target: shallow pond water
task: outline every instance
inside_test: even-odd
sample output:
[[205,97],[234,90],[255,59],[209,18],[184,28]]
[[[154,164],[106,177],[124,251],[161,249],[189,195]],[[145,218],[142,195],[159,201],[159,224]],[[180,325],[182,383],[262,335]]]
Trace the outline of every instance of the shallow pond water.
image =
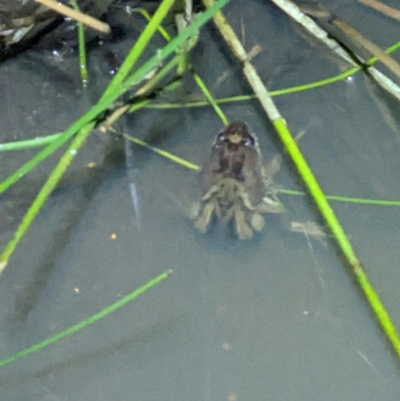
[[[68,174],[83,172],[88,161],[100,161],[116,146],[116,157],[98,173],[68,183],[56,191],[17,250],[0,281],[0,358],[5,358],[91,315],[167,269],[174,272],[165,282],[103,320],[77,334],[0,370],[1,398],[8,401],[31,400],[223,400],[397,400],[400,389],[398,364],[333,242],[322,243],[289,230],[290,221],[322,222],[308,197],[284,195],[280,197],[287,210],[284,216],[268,215],[264,233],[251,241],[238,241],[222,228],[205,235],[197,234],[183,212],[186,203],[199,197],[198,174],[143,148],[133,147],[129,174],[122,156],[123,145],[94,133]],[[275,98],[293,133],[307,130],[299,145],[327,194],[393,200],[399,199],[399,131],[395,116],[390,120],[380,110],[397,110],[394,101],[359,74],[344,82],[314,90]],[[248,50],[258,43],[263,49],[253,62],[271,91],[336,75],[345,68],[320,45],[315,44],[269,2],[242,0],[231,3],[225,13]],[[2,91],[6,97],[6,107],[0,108],[0,122],[5,139],[13,140],[56,132],[66,127],[86,109],[87,101],[81,93],[72,57],[64,62],[71,63],[67,82],[57,67],[33,63],[31,53],[0,65]],[[398,208],[334,202],[334,208],[395,324],[400,328],[399,295]],[[216,133],[223,125],[209,108],[169,110],[144,110],[128,118],[125,125],[127,132],[199,165],[204,162]],[[203,31],[198,51],[193,57],[197,70],[218,98],[251,92],[211,24]],[[265,162],[282,153],[283,165],[275,180],[285,188],[303,190],[300,180],[256,101],[222,106],[229,119],[245,119],[258,134]],[[396,24],[363,9],[362,14],[371,39],[386,47],[396,40]],[[19,183],[22,194],[34,193],[57,159],[53,158]],[[35,152],[0,154],[1,177],[6,176]],[[339,1],[334,12],[353,23],[361,8]],[[14,225],[22,216],[28,195],[17,195],[10,219]],[[139,200],[138,214],[134,213],[129,184],[134,176]],[[0,234],[2,246],[13,232],[9,225]],[[37,90],[43,94],[43,104],[37,103]],[[96,92],[106,79],[99,75]]]

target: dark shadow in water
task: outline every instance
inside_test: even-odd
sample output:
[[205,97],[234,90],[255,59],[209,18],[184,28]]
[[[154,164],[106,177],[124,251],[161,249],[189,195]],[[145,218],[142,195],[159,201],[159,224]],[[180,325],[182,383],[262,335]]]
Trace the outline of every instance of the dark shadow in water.
[[[12,321],[22,323],[26,321],[30,313],[37,303],[46,287],[56,263],[57,259],[62,252],[65,246],[69,243],[82,216],[91,204],[98,191],[106,179],[111,179],[116,175],[121,174],[121,166],[124,166],[124,156],[120,148],[113,148],[105,157],[101,167],[88,172],[87,179],[77,188],[75,184],[73,189],[79,193],[73,203],[79,206],[69,212],[67,217],[64,220],[64,224],[57,225],[57,230],[52,237],[54,242],[48,246],[39,268],[33,271],[32,275],[23,289],[17,294],[11,318]],[[73,185],[73,181],[55,190],[54,196],[61,195],[68,191],[69,185]]]

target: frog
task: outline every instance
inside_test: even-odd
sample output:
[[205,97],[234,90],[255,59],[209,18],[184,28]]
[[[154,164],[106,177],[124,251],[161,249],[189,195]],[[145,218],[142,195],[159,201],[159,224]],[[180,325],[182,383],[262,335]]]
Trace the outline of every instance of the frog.
[[218,133],[212,145],[209,157],[204,164],[201,170],[201,181],[203,194],[200,200],[193,209],[192,217],[196,229],[203,233],[208,232],[214,219],[221,220],[226,224],[232,222],[235,233],[240,240],[247,240],[253,238],[254,234],[262,231],[265,224],[263,214],[272,213],[283,213],[283,207],[276,195],[277,191],[273,186],[272,178],[263,165],[261,152],[256,134],[251,132],[247,124],[242,121],[234,121]]

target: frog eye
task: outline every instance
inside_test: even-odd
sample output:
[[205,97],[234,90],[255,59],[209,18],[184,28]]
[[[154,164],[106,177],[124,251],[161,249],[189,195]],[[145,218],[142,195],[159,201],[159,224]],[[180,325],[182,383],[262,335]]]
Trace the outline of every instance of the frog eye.
[[244,145],[248,147],[253,147],[254,145],[254,139],[250,136],[248,137],[244,140]]
[[227,140],[227,138],[224,132],[222,132],[218,134],[217,138],[217,142],[222,143],[222,142],[226,142]]

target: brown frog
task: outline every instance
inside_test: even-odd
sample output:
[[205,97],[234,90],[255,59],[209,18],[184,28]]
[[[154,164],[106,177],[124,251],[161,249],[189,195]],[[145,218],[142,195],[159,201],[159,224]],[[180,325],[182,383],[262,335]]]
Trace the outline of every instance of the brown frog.
[[255,231],[259,232],[263,229],[264,223],[263,213],[281,213],[283,209],[271,186],[272,182],[268,177],[262,165],[262,158],[256,135],[250,132],[248,126],[243,122],[237,121],[231,123],[221,132],[217,136],[212,147],[210,155],[203,167],[201,175],[204,194],[193,215],[195,226],[201,233],[209,230],[214,215],[226,222],[232,221],[236,233],[240,239],[251,239]]

